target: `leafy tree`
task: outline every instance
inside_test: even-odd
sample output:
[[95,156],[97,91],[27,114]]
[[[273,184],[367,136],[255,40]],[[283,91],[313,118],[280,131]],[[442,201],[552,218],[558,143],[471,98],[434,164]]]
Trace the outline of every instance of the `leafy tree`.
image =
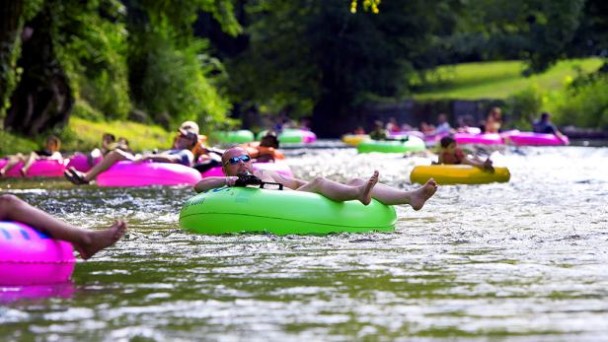
[[447,45],[453,47],[457,54],[464,55],[477,55],[482,60],[522,59],[528,62],[529,67],[525,72],[530,73],[544,71],[558,60],[567,56],[569,47],[582,19],[585,0],[480,0],[465,3],[463,10],[466,14],[458,23],[458,30],[446,41]]
[[450,1],[395,0],[381,3],[379,15],[368,12],[353,14],[342,2],[285,2],[272,0],[255,2],[247,6],[250,38],[250,48],[243,54],[229,63],[229,72],[232,77],[232,93],[238,100],[250,103],[257,103],[261,107],[276,112],[287,106],[294,116],[313,113],[313,129],[321,136],[336,136],[363,119],[363,113],[356,114],[360,105],[371,99],[397,99],[405,96],[417,70],[434,66],[437,59],[428,59],[428,52],[430,45],[453,26],[458,7]]
[[17,60],[21,52],[21,34],[23,30],[23,25],[25,21],[30,19],[38,12],[42,6],[42,0],[33,1],[27,1],[15,0],[13,1],[4,1],[0,7],[0,128],[2,128],[6,110],[10,104],[9,98],[18,83],[20,70],[17,66]]
[[228,1],[218,1],[202,0],[185,2],[176,7],[173,1],[161,1],[143,0],[126,2],[129,9],[128,25],[130,34],[129,72],[129,81],[136,106],[151,113],[153,120],[166,125],[186,119],[193,119],[210,126],[219,121],[223,121],[230,107],[227,97],[223,95],[221,83],[224,75],[222,64],[210,55],[208,41],[194,37],[193,26],[200,11],[209,12],[227,33],[233,35],[241,31],[234,17],[232,3]]
[[[84,3],[76,0],[47,0],[40,3],[39,9],[24,25],[22,37],[23,45],[18,64],[23,73],[11,96],[10,105],[4,122],[7,127],[19,133],[32,135],[62,127],[66,124],[76,100],[87,102],[94,107],[115,117],[125,117],[130,107],[126,77],[126,64],[123,56],[125,39],[124,29],[118,21],[121,6],[119,2],[112,0],[89,1]],[[21,17],[25,22],[27,12]]]
[[[0,119],[4,110],[9,109],[4,122],[7,128],[26,134],[36,134],[46,130],[64,126],[74,108],[81,115],[93,118],[126,119],[133,105],[153,113],[153,119],[168,125],[184,118],[209,122],[222,121],[230,106],[228,99],[221,93],[222,64],[210,56],[207,42],[194,37],[192,25],[201,10],[210,13],[229,34],[237,34],[241,28],[234,18],[231,0],[201,0],[184,2],[177,6],[174,1],[133,0],[125,1],[130,11],[119,0],[93,0],[84,2],[76,0],[37,0],[28,2],[21,1],[3,2],[0,13],[1,25],[2,53],[0,60],[2,84],[0,88]],[[25,38],[21,52],[21,37]],[[23,71],[19,79],[19,70]]]

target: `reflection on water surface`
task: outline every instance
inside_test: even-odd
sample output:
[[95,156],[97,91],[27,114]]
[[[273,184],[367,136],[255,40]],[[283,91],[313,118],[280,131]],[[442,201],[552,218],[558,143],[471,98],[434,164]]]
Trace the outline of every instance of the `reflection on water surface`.
[[[131,229],[123,241],[87,262],[78,262],[72,282],[39,289],[0,288],[0,335],[10,339],[81,340],[127,340],[137,338],[149,340],[349,340],[356,339],[389,340],[408,336],[420,339],[466,338],[504,338],[531,341],[602,340],[608,337],[608,220],[606,200],[608,193],[608,148],[565,147],[561,148],[525,148],[493,154],[496,164],[509,166],[512,176],[510,183],[478,186],[443,186],[420,212],[405,206],[398,207],[399,222],[394,234],[379,234],[279,237],[270,235],[202,236],[182,232],[176,223],[181,204],[194,193],[187,188],[103,189],[92,186],[76,188],[63,181],[0,182],[3,191],[10,191],[65,220],[89,228],[108,225],[119,216],[128,220]],[[382,182],[408,189],[415,187],[409,183],[408,175],[415,163],[429,163],[425,156],[404,157],[396,154],[357,155],[354,149],[289,150],[291,167],[299,177],[327,176],[340,181],[354,176],[366,177],[379,168]]]

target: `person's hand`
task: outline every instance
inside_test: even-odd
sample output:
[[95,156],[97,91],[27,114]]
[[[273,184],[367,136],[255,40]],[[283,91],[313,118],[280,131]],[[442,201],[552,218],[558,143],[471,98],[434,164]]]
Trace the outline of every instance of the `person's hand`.
[[225,178],[225,182],[226,186],[231,187],[235,186],[236,181],[238,181],[239,177],[235,176],[226,176]]
[[237,178],[238,178],[236,182],[235,181],[235,186],[244,187],[248,185],[258,185],[262,184],[262,183],[261,179],[250,173],[247,173],[243,174],[239,174]]
[[493,162],[488,158],[485,162],[484,161],[483,167],[486,171],[493,172],[494,172]]

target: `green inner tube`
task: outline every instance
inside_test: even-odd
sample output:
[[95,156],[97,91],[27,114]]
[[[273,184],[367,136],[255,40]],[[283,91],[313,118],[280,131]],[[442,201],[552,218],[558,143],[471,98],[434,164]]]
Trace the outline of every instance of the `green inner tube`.
[[238,144],[251,142],[255,140],[254,135],[251,131],[247,130],[240,130],[236,131],[219,131],[211,134],[211,138],[221,143],[233,143]]
[[391,206],[387,206],[375,200],[366,207],[358,201],[336,202],[317,194],[298,191],[235,187],[222,187],[198,194],[186,202],[180,213],[180,224],[183,229],[196,233],[212,235],[242,233],[270,233],[280,235],[296,234],[303,235],[323,235],[342,232],[361,233],[378,231],[383,232],[393,232],[397,219],[395,209]]
[[405,140],[367,140],[363,141],[356,146],[359,153],[369,153],[373,152],[392,153],[396,153],[413,152],[424,151],[426,148],[424,141],[416,136],[410,136]]
[[[302,130],[298,129],[284,129],[278,136],[279,142],[284,143],[304,143],[304,134]],[[259,141],[268,131],[264,130],[259,133],[257,137]]]

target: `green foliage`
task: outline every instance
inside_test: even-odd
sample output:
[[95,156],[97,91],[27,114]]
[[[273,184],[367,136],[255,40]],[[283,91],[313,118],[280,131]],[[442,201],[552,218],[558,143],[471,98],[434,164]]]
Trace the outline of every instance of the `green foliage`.
[[525,89],[535,85],[546,91],[560,90],[567,81],[574,79],[581,75],[589,74],[597,71],[603,63],[602,59],[597,58],[562,60],[546,71],[542,73],[527,77],[520,74],[525,67],[525,63],[518,61],[467,63],[439,67],[427,75],[427,81],[423,84],[419,82],[417,87],[419,91],[415,92],[414,97],[419,100],[430,99],[505,99],[521,89]]
[[117,137],[124,137],[128,139],[131,147],[134,151],[138,151],[158,149],[169,149],[175,134],[173,131],[169,132],[157,125],[142,124],[124,121],[112,121],[94,122],[72,117],[68,127],[61,136],[63,143],[62,151],[88,151],[100,145],[102,134],[107,132],[113,134]]
[[547,106],[553,114],[555,122],[561,125],[573,125],[581,127],[595,127],[608,129],[608,76],[603,74],[581,77],[567,88],[551,97],[551,99]]
[[177,49],[174,45],[176,38],[168,34],[170,30],[151,32],[148,41],[149,50],[146,62],[147,69],[141,84],[142,88],[143,101],[146,107],[152,114],[157,122],[170,122],[174,125],[183,120],[194,119],[205,126],[223,120],[230,107],[229,101],[222,96],[210,75],[212,71],[221,74],[207,54],[199,54],[207,48],[205,41],[193,39],[187,45]]
[[96,122],[103,121],[105,118],[104,114],[95,108],[90,105],[87,101],[81,99],[76,101],[73,108],[72,112],[72,116]]
[[66,1],[49,1],[49,5],[53,7],[55,25],[53,34],[56,52],[70,80],[76,99],[82,99],[89,103],[95,110],[103,112],[107,118],[116,119],[126,119],[131,107],[128,89],[126,56],[127,48],[126,42],[127,34],[124,22],[125,7],[117,0],[101,0],[84,2],[76,0]]
[[250,39],[250,48],[241,55],[227,63],[231,98],[235,101],[258,107],[262,114],[279,112],[285,108],[289,108],[289,115],[296,117],[310,114],[314,101],[318,96],[318,86],[313,78],[319,73],[311,59],[310,47],[305,40],[307,27],[302,23],[313,13],[315,6],[298,6],[288,2],[274,1],[260,1],[247,4],[247,14],[252,18],[248,31]]
[[[250,34],[250,49],[229,64],[229,73],[239,77],[231,80],[231,94],[235,99],[277,112],[286,107],[292,116],[310,115],[311,108],[324,98],[342,108],[336,110],[345,112],[370,98],[379,97],[402,98],[407,95],[409,82],[418,66],[435,66],[426,56],[428,43],[449,26],[454,15],[449,1],[422,1],[400,0],[383,2],[380,15],[365,12],[354,15],[340,2],[310,2],[302,0],[294,2],[272,0],[248,3],[246,7],[250,24],[247,30]],[[340,115],[334,112],[325,115]]]
[[177,6],[171,1],[153,1],[143,0],[132,4],[134,13],[129,20],[130,44],[129,76],[133,99],[137,107],[150,113],[154,120],[167,127],[178,124],[181,120],[196,120],[204,129],[224,120],[231,106],[227,98],[223,93],[221,85],[225,78],[223,66],[218,60],[211,57],[207,41],[193,37],[192,26],[200,10],[211,12],[229,34],[236,34],[241,30],[232,13],[232,5],[230,1],[214,1],[202,0],[185,2]]
[[12,93],[17,86],[21,71],[17,66],[17,59],[21,52],[21,43],[17,40],[12,43],[8,42],[2,42],[0,48],[0,108],[0,127],[2,127],[1,121],[4,119],[6,112],[10,105],[10,97]]
[[[175,132],[168,132],[162,128],[156,125],[146,125],[137,123],[121,121],[104,121],[94,122],[78,118],[72,117],[68,126],[60,132],[52,132],[50,133],[59,136],[62,142],[62,152],[69,152],[80,151],[85,152],[100,146],[102,134],[108,132],[113,134],[118,137],[124,137],[128,139],[133,150],[138,151],[170,148],[172,141],[175,136]],[[38,149],[41,147],[47,135],[32,139],[29,137],[22,137],[0,130],[0,141],[4,142],[0,146],[0,156],[5,155],[14,154],[18,152],[24,153]]]
[[10,155],[12,154],[29,152],[35,150],[40,147],[36,142],[29,139],[25,137],[21,137],[7,132],[3,130],[0,130],[0,141],[2,142],[0,145],[0,156]]
[[572,52],[568,48],[574,37],[582,17],[585,0],[557,0],[553,1],[539,0],[480,0],[474,1],[462,2],[464,17],[458,21],[458,30],[444,42],[448,51],[452,49],[460,56],[475,56],[483,60],[502,59],[521,59],[527,62],[526,74],[545,71],[559,59]]
[[[2,122],[5,116],[6,111],[10,105],[9,99],[17,85],[19,81],[22,70],[17,67],[17,61],[21,53],[21,41],[19,33],[23,30],[23,23],[36,15],[41,10],[44,0],[32,0],[30,1],[24,1],[19,4],[11,4],[17,12],[9,15],[21,16],[17,18],[12,18],[17,24],[13,32],[5,32],[6,36],[0,38],[0,75],[0,127],[2,127]],[[7,6],[4,10],[8,10],[8,4],[3,4],[3,6]],[[22,9],[22,13],[18,12]],[[8,28],[5,25],[4,29]]]
[[514,94],[507,98],[505,111],[510,113],[509,122],[512,125],[520,129],[531,130],[531,123],[540,112],[543,106],[543,93],[539,86],[534,84]]

